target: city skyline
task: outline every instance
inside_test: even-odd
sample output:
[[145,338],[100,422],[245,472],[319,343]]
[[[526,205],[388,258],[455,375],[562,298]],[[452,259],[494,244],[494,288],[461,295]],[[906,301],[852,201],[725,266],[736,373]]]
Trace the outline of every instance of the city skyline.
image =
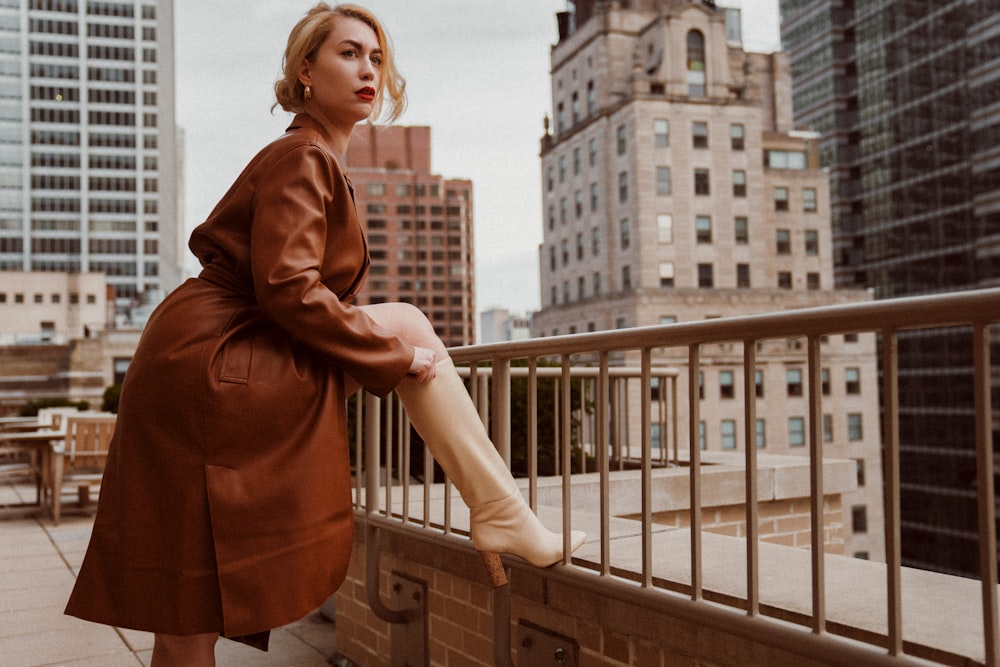
[[[566,0],[514,0],[499,6],[485,5],[470,16],[466,4],[451,0],[434,0],[416,5],[399,0],[366,3],[385,24],[397,50],[399,65],[408,81],[410,106],[397,124],[432,126],[434,171],[448,178],[472,179],[476,221],[477,311],[499,306],[519,313],[539,307],[537,248],[542,236],[541,186],[539,148],[544,116],[552,113],[549,80],[549,47],[557,41],[556,12],[564,10]],[[313,3],[216,2],[198,3],[186,1],[176,3],[177,119],[185,135],[185,236],[204,219],[253,154],[283,131],[290,117],[279,108],[269,113],[287,32]],[[744,44],[749,50],[772,51],[779,47],[777,1],[726,0],[722,5],[744,8]]]

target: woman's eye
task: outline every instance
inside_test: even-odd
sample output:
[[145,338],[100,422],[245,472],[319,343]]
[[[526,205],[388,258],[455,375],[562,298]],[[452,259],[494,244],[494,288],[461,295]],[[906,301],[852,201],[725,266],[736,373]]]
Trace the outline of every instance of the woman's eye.
[[383,58],[379,56],[375,56],[371,58],[371,60],[372,64],[376,66],[381,66],[383,62]]
[[342,52],[342,56],[343,55],[347,57],[356,57],[358,52],[353,49],[349,49]]

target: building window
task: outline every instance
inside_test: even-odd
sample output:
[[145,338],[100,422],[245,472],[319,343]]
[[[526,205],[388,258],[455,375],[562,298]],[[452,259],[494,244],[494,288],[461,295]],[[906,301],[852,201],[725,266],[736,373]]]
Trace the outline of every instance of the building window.
[[867,533],[867,519],[866,506],[862,505],[856,505],[852,507],[852,533]]
[[560,199],[560,221],[563,225],[567,222],[568,216],[568,205],[567,201],[565,197]]
[[790,417],[788,420],[788,443],[790,447],[800,447],[805,445],[805,420],[801,417]]
[[791,272],[782,271],[777,273],[777,284],[778,288],[783,289],[792,289],[792,276]]
[[695,195],[710,195],[710,178],[708,169],[698,168],[694,170],[694,189]]
[[571,117],[573,126],[579,122],[579,111],[580,109],[578,93],[574,91],[571,97]]
[[860,488],[865,487],[866,483],[866,476],[865,461],[862,459],[857,459],[856,462],[856,472],[857,486]]
[[710,264],[698,264],[697,268],[698,274],[698,286],[701,288],[710,288],[714,287],[713,266]]
[[655,147],[661,148],[669,146],[669,122],[665,119],[654,119],[653,123],[654,135],[654,141]]
[[627,148],[627,140],[626,127],[622,125],[617,128],[617,155],[625,155]]
[[803,210],[806,212],[817,212],[817,192],[815,188],[803,188]]
[[630,266],[623,266],[621,271],[622,281],[622,289],[627,290],[632,288],[631,279]]
[[549,248],[550,252],[550,270],[553,271],[555,270],[557,265],[556,254],[556,250],[554,246]]
[[743,245],[747,244],[749,240],[748,223],[748,217],[739,216],[734,218],[734,239],[737,244]]
[[577,233],[576,238],[576,254],[578,260],[582,260],[584,257],[585,248],[584,237],[583,233]]
[[598,186],[595,182],[590,185],[590,210],[593,212],[597,212],[599,205],[599,193]]
[[780,255],[786,255],[791,254],[790,232],[786,229],[778,229],[776,232],[776,252]]
[[703,420],[699,422],[699,450],[706,450],[706,424]]
[[776,187],[773,192],[774,194],[774,206],[776,211],[789,211],[788,188],[784,187]]
[[761,418],[758,418],[755,423],[755,444],[758,449],[762,449],[766,447],[766,432],[765,419]]
[[710,244],[712,241],[712,233],[711,218],[708,216],[696,216],[696,241],[700,244]]
[[672,215],[668,214],[658,214],[657,219],[658,243],[668,244],[673,243],[673,232]]
[[829,414],[824,414],[822,418],[823,438],[825,442],[833,442],[833,417]]
[[593,274],[592,284],[593,296],[599,296],[601,292],[601,275],[598,271]]
[[763,398],[765,393],[764,388],[764,384],[763,371],[759,369],[756,369],[754,374],[755,380],[755,396],[758,398]]
[[695,121],[693,124],[693,144],[694,148],[708,148],[709,141],[708,136],[708,126],[706,122]]
[[731,419],[723,419],[720,424],[720,440],[722,449],[727,450],[731,450],[736,449],[737,444],[736,437],[736,421]]
[[549,230],[553,230],[555,225],[555,218],[556,220],[555,210],[554,206],[549,206],[548,211],[548,224]]
[[590,167],[594,167],[596,165],[597,153],[596,143],[596,139],[591,138],[588,142],[588,162]]
[[706,93],[705,39],[703,34],[696,30],[690,30],[687,36],[687,72],[688,94],[692,96],[703,97]]
[[578,277],[577,283],[578,291],[578,300],[585,300],[585,278],[581,276],[582,277]]
[[731,124],[730,128],[731,146],[732,150],[741,151],[745,149],[745,127],[741,124]]
[[589,116],[593,115],[596,109],[596,92],[594,82],[593,80],[587,82],[587,115]]
[[821,288],[820,279],[820,274],[816,272],[808,272],[806,276],[807,282],[807,289],[812,290],[818,290]]
[[736,267],[737,271],[736,272],[737,288],[748,288],[751,286],[750,281],[750,265],[746,263],[738,263]]
[[790,397],[799,397],[803,396],[803,377],[801,369],[794,368],[786,370],[786,379],[787,395]]
[[561,242],[561,250],[562,262],[563,266],[567,266],[569,259],[569,245],[568,240],[564,239]]
[[819,243],[818,238],[818,232],[815,230],[805,230],[805,251],[808,256],[817,256],[819,253],[818,247]]
[[618,182],[619,180],[618,191],[620,203],[626,203],[628,200],[628,177],[627,172],[620,172]]
[[580,173],[581,169],[581,165],[580,150],[578,146],[573,149],[573,172],[575,175]]
[[599,254],[600,246],[600,231],[598,227],[594,227],[592,230],[591,239],[591,247],[592,253],[595,257]]
[[554,174],[552,166],[548,166],[546,174],[546,181],[547,191],[552,191],[554,188]]
[[660,286],[664,288],[669,288],[674,287],[674,262],[661,262],[659,265],[659,270]]
[[860,413],[849,413],[847,416],[847,433],[849,441],[860,441],[863,439],[862,416]]
[[574,205],[575,219],[579,219],[582,217],[583,209],[583,196],[581,191],[577,190],[574,194]]
[[723,370],[719,372],[720,398],[727,399],[735,398],[734,372],[730,370]]
[[627,249],[630,245],[630,227],[628,218],[625,218],[620,221],[620,245],[622,250]]
[[807,163],[805,151],[768,150],[766,153],[766,163],[769,168],[776,169],[801,170],[806,169]]
[[733,197],[746,197],[747,190],[746,177],[746,172],[743,170],[733,170]]
[[830,372],[828,368],[821,368],[821,389],[822,395],[826,396],[830,395],[831,384],[830,383]]
[[860,382],[860,369],[853,367],[845,369],[845,390],[848,395],[856,395],[861,393]]
[[666,166],[656,166],[656,185],[657,195],[665,196],[671,194],[671,175],[670,168]]

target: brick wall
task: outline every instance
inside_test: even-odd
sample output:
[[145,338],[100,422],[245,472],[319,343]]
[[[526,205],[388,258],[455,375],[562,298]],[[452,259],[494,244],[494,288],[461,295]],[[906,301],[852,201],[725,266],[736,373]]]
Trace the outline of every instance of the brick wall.
[[[705,667],[728,665],[767,665],[771,667],[812,667],[820,664],[713,628],[680,614],[672,616],[639,604],[612,598],[546,575],[548,571],[514,566],[511,575],[511,632],[515,664],[518,664],[518,624],[523,621],[570,639],[576,643],[580,666]],[[428,629],[430,664],[451,667],[493,666],[492,629],[492,595],[478,557],[469,548],[388,532],[383,536],[380,575],[381,596],[388,604],[391,598],[390,582],[394,572],[427,582]],[[364,530],[358,529],[348,578],[335,598],[337,649],[342,655],[365,667],[391,665],[392,647],[390,626],[369,611],[365,593]],[[523,665],[540,663],[524,659]]]
[[[810,502],[808,498],[789,498],[758,504],[760,541],[788,546],[809,548],[811,544]],[[704,508],[702,513],[703,531],[738,537],[746,537],[745,507],[741,505]],[[845,545],[842,502],[839,494],[824,497],[824,551],[828,553],[843,554]],[[690,512],[686,510],[653,513],[653,523],[686,529],[690,524]],[[640,519],[640,515],[632,515],[625,518]]]

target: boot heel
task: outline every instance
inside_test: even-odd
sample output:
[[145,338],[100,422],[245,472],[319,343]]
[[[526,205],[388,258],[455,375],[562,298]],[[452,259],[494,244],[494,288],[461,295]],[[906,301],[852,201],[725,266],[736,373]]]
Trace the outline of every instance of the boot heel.
[[495,552],[478,551],[479,554],[483,561],[487,574],[491,588],[499,588],[508,584],[508,579],[499,553]]

